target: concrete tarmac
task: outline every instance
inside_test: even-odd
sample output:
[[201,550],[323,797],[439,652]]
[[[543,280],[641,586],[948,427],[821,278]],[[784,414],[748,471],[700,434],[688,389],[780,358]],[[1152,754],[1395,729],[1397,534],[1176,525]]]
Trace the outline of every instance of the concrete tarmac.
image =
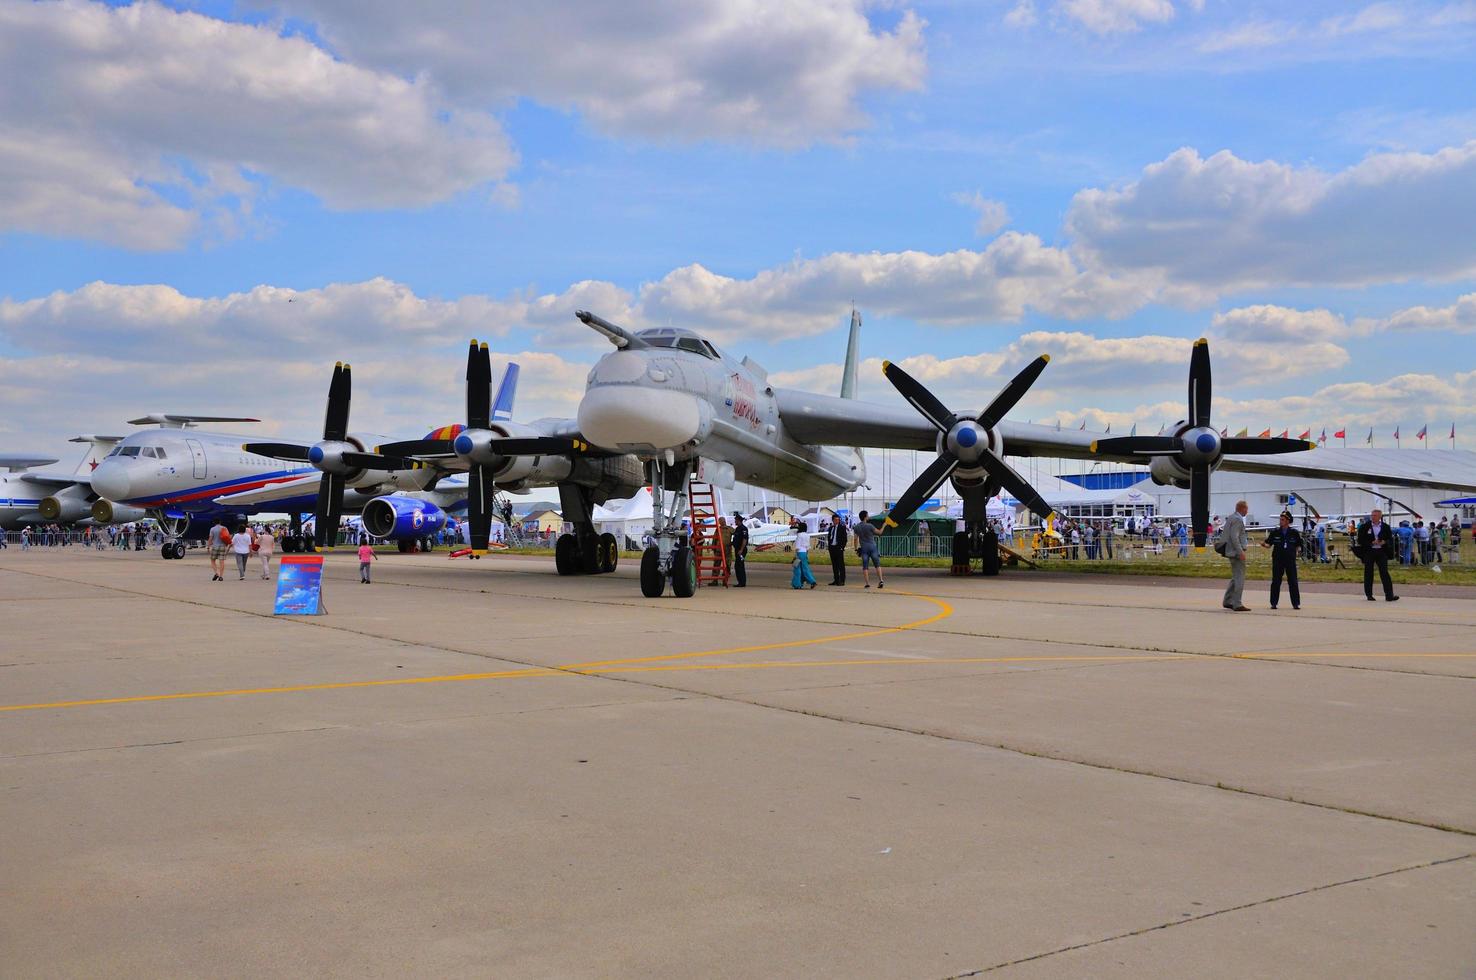
[[750,590],[705,589],[693,600],[643,600],[630,563],[611,576],[560,579],[547,558],[385,555],[364,587],[350,554],[329,556],[324,617],[273,619],[270,581],[211,581],[204,559],[68,550],[0,553],[0,976],[591,976],[1144,977],[1473,977],[1476,959],[1476,590],[1383,603],[1309,586],[1299,613],[1248,593],[1253,613],[1231,614],[1203,587],[1100,577],[956,579],[931,571],[892,571],[886,591],[826,587],[793,593],[785,566],[753,565]]

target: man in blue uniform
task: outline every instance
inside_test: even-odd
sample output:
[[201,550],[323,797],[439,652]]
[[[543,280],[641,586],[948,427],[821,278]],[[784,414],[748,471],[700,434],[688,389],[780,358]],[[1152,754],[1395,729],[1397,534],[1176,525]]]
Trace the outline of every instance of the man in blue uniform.
[[1297,561],[1303,550],[1303,541],[1300,532],[1293,528],[1290,514],[1284,511],[1280,516],[1279,527],[1269,531],[1261,546],[1272,549],[1272,577],[1270,589],[1270,606],[1273,610],[1278,607],[1283,577],[1285,578],[1293,609],[1300,609],[1300,598],[1297,571]]

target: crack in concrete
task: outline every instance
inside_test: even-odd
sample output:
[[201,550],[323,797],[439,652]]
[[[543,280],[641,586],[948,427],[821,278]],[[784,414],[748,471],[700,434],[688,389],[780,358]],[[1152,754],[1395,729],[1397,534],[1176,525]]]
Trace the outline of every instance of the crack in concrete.
[[1207,912],[1086,942],[1074,944],[962,973],[948,975],[947,980],[960,980],[1062,954],[1139,936],[1228,914],[1349,885],[1361,883],[1472,859],[1476,854],[1466,854],[1448,858],[1444,858],[1323,884]]

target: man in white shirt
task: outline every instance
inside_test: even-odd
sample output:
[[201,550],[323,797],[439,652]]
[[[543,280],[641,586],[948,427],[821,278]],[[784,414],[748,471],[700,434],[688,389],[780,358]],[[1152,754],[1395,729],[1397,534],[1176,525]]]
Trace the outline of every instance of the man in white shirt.
[[242,523],[238,527],[231,540],[231,549],[235,558],[240,580],[244,580],[248,560],[251,552],[252,536],[246,525]]

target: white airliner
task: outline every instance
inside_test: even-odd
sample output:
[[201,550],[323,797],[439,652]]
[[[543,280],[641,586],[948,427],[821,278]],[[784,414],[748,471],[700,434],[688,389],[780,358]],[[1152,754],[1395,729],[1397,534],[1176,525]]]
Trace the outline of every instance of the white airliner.
[[90,487],[90,479],[100,457],[123,437],[83,435],[69,441],[87,444],[88,448],[71,473],[34,469],[57,463],[55,458],[18,455],[0,455],[0,483],[0,529],[16,530],[28,525],[52,522],[70,524],[92,519],[97,523],[123,523],[140,520],[147,515],[139,508],[109,508],[100,517],[95,514],[96,493]]

